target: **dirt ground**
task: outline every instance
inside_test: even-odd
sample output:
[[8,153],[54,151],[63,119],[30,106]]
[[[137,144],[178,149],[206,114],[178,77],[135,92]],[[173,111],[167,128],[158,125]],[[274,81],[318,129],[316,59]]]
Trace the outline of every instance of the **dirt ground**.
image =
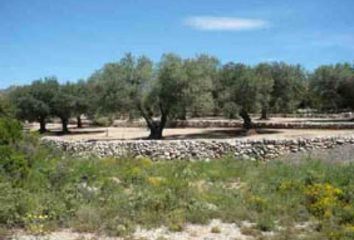
[[[153,229],[144,229],[138,228],[135,233],[133,233],[131,237],[126,238],[120,237],[111,237],[103,236],[87,233],[77,233],[73,232],[68,229],[42,236],[33,236],[20,232],[15,235],[13,239],[22,240],[76,240],[81,239],[90,240],[94,239],[101,240],[113,240],[136,239],[156,240],[157,239],[182,240],[196,240],[201,239],[208,240],[206,239],[215,240],[230,240],[234,239],[243,240],[251,240],[256,238],[243,234],[240,226],[234,223],[223,223],[219,220],[214,219],[210,223],[205,225],[195,224],[186,224],[183,231],[179,232],[171,232],[166,227],[162,227]],[[263,232],[262,236],[271,236],[274,232]],[[243,222],[239,225],[246,226],[251,226],[253,225],[247,222]],[[220,232],[214,233],[212,231],[213,227],[217,227]]]
[[[303,129],[299,130],[295,129],[259,129],[255,135],[248,136],[244,136],[241,129],[227,128],[168,128],[163,131],[164,139],[170,139],[168,140],[177,139],[239,139],[290,139],[302,137],[315,137],[328,136],[349,135],[354,134],[354,130],[329,130],[307,129]],[[70,133],[66,135],[60,135],[61,124],[49,124],[48,127],[50,131],[49,136],[60,136],[65,139],[76,140],[100,140],[139,139],[145,139],[149,134],[149,130],[145,128],[111,127],[106,128],[98,127],[88,127],[81,129],[77,129],[74,125],[70,125]],[[38,129],[38,124],[27,125],[27,128],[34,131]]]

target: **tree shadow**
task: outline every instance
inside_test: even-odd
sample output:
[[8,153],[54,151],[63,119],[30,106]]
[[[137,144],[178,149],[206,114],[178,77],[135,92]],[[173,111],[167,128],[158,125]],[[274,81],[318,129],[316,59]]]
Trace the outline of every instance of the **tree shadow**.
[[329,122],[338,123],[350,123],[354,122],[354,119],[316,119],[312,120],[308,120],[309,122],[322,123],[331,123]]
[[97,134],[101,134],[106,132],[106,131],[102,129],[98,130],[86,130],[74,131],[70,131],[70,129],[69,128],[69,132],[64,132],[60,130],[50,130],[42,134],[42,135],[49,136],[59,136],[76,135],[80,135]]
[[[215,129],[211,130],[205,130],[199,133],[176,134],[172,135],[165,136],[164,135],[163,140],[177,140],[198,139],[218,139],[239,138],[243,138],[249,136],[250,136],[250,134],[244,133],[246,132],[242,129]],[[278,134],[282,132],[278,130],[260,129],[256,129],[251,135],[270,134]],[[148,138],[136,138],[133,140],[137,140],[146,139]]]

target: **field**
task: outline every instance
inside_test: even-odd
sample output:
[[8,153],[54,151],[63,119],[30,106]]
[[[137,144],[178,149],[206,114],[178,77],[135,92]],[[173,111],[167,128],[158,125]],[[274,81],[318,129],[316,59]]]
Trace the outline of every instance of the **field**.
[[[282,159],[266,163],[262,162],[243,161],[230,157],[208,162],[169,161],[153,162],[147,158],[135,159],[115,159],[77,158],[40,146],[34,138],[28,138],[18,146],[24,156],[29,160],[30,165],[17,165],[7,173],[1,173],[0,221],[2,238],[13,235],[18,239],[28,239],[31,234],[38,239],[95,239],[99,236],[108,236],[112,239],[198,239],[202,238],[221,239],[352,239],[354,235],[354,184],[353,180],[354,166],[351,161],[332,162],[325,154],[319,159],[296,156],[297,161],[286,161]],[[339,152],[352,151],[344,148]]]
[[[271,161],[251,161],[228,155],[220,159],[200,161],[154,161],[144,156],[115,158],[80,157],[41,145],[39,136],[35,133],[37,125],[27,125],[28,132],[15,144],[8,164],[0,174],[0,239],[13,239],[26,240],[35,239],[52,240],[105,239],[109,240],[128,239],[241,239],[258,240],[300,239],[337,240],[354,238],[354,161],[352,145],[345,145],[332,149],[293,153],[283,156]],[[339,130],[299,129],[258,129],[257,135],[243,136],[240,129],[230,128],[167,128],[164,132],[164,139],[291,139],[328,136],[353,135],[354,130],[346,129]],[[73,140],[112,139],[144,139],[148,134],[148,130],[141,127],[97,127],[87,126],[81,130],[70,124],[70,134],[60,134],[60,124],[48,124],[50,131],[47,135]],[[286,121],[280,118],[274,118],[273,123]],[[288,119],[289,122],[295,122],[299,119]]]

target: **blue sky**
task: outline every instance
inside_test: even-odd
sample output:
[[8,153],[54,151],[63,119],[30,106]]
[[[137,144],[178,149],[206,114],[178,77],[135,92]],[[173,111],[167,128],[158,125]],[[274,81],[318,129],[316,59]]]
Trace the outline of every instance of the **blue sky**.
[[354,0],[348,0],[185,0],[55,0],[0,0],[0,89],[15,84],[23,84],[45,76],[55,75],[62,81],[74,81],[80,78],[86,78],[105,63],[118,60],[125,52],[131,52],[136,55],[145,54],[157,62],[164,52],[174,52],[186,57],[192,56],[198,53],[206,53],[217,56],[222,62],[232,61],[253,64],[264,61],[285,61],[289,63],[300,63],[310,70],[321,64],[325,64],[345,61],[354,62]]

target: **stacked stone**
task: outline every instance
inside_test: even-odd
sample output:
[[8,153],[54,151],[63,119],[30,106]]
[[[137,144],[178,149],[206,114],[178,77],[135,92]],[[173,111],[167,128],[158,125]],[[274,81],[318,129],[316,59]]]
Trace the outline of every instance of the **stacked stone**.
[[232,155],[239,158],[254,160],[270,160],[282,155],[290,153],[305,152],[317,149],[328,149],[339,145],[350,144],[354,144],[354,135],[352,136],[324,137],[291,139],[281,140],[181,140],[128,140],[96,141],[75,141],[52,137],[43,138],[43,143],[60,149],[70,153],[83,156],[94,155],[100,157],[122,157],[126,156],[139,157],[148,157],[154,160],[158,160],[162,159],[167,160],[179,159],[184,160],[202,160],[215,159],[227,155]]

